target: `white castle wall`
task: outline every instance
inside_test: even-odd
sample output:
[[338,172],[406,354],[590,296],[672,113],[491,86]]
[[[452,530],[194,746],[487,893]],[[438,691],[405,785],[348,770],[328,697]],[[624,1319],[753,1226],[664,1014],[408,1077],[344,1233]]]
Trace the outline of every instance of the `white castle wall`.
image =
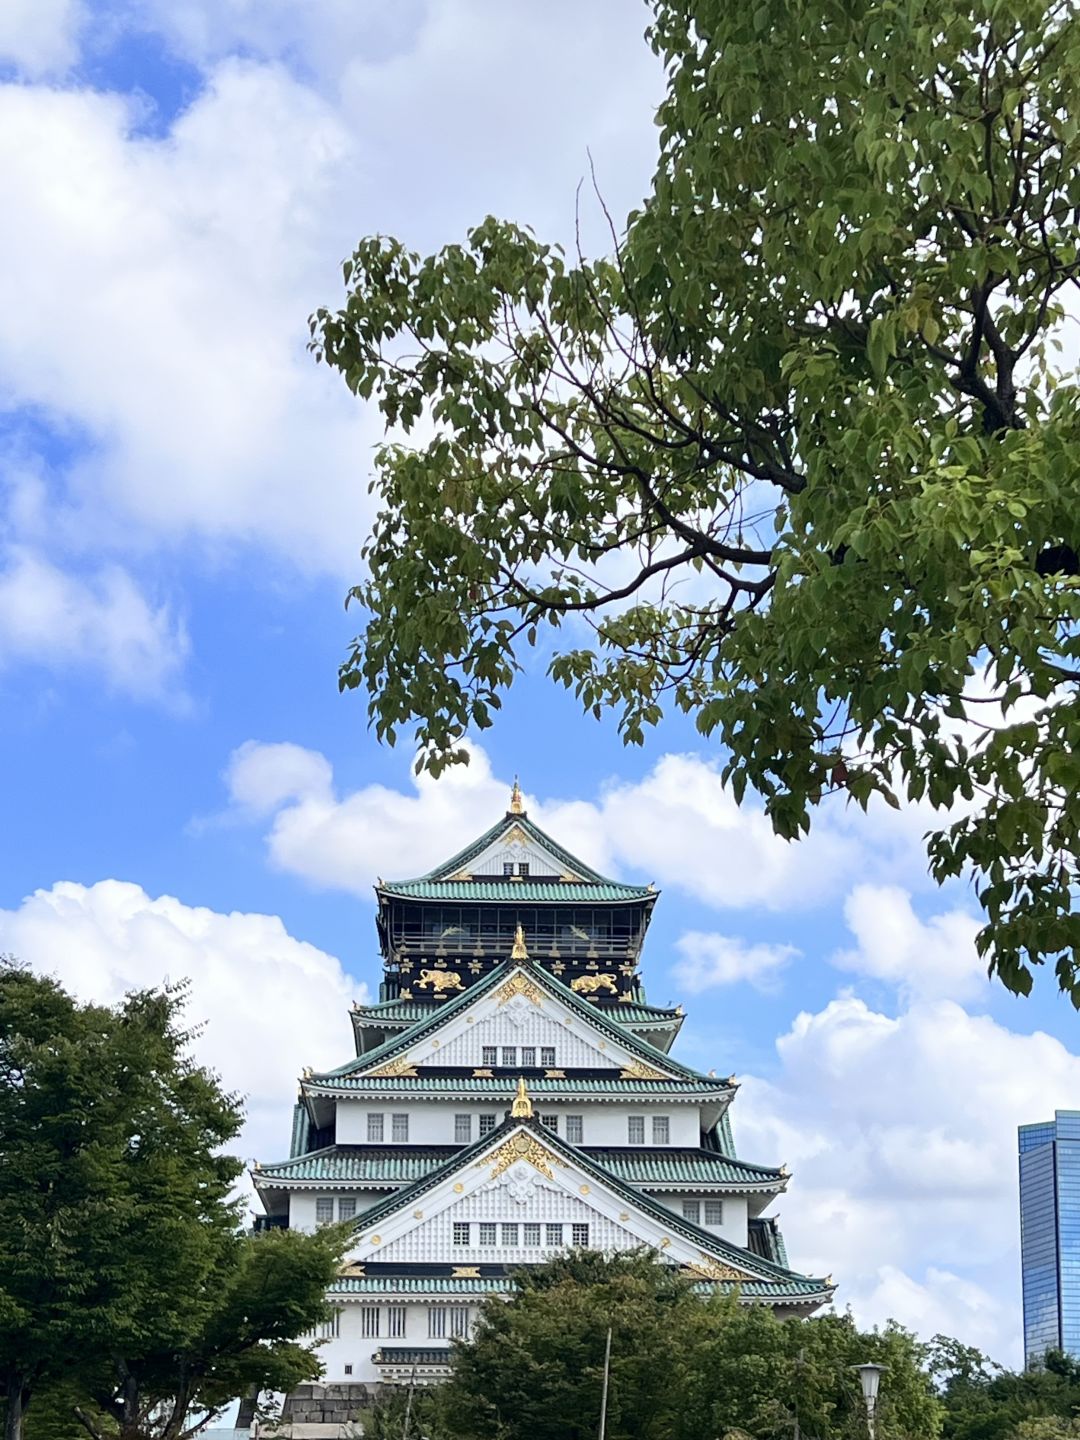
[[[484,1102],[443,1099],[422,1102],[387,1099],[376,1102],[346,1099],[337,1101],[336,1140],[341,1145],[367,1145],[367,1113],[383,1114],[384,1145],[393,1145],[391,1114],[409,1114],[408,1145],[455,1145],[455,1114],[473,1115],[472,1138],[479,1138],[479,1114],[494,1114],[501,1125],[513,1099],[513,1085],[508,1082],[505,1099]],[[533,1097],[538,1115],[554,1114],[559,1117],[559,1134],[565,1136],[567,1114],[583,1116],[583,1144],[590,1146],[627,1146],[629,1115],[646,1117],[646,1148],[652,1145],[652,1116],[668,1116],[671,1147],[696,1148],[700,1146],[700,1101],[585,1102],[566,1099],[548,1100],[538,1095]]]

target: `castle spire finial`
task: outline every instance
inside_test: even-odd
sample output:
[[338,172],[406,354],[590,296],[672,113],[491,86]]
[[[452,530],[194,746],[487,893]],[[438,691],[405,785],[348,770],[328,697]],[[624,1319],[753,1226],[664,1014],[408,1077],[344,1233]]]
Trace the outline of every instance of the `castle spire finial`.
[[525,939],[524,931],[522,926],[519,922],[516,929],[515,936],[510,958],[513,960],[526,960],[529,958]]
[[511,1119],[533,1119],[533,1107],[531,1099],[528,1094],[524,1078],[520,1076],[517,1083],[517,1090],[511,1109]]
[[525,814],[522,794],[517,775],[515,775],[511,795],[508,813],[518,815]]

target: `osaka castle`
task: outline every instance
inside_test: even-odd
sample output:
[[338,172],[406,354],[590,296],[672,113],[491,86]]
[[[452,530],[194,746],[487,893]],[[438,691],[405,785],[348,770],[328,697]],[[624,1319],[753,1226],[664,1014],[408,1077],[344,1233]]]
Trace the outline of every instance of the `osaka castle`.
[[355,1237],[331,1296],[335,1309],[320,1350],[327,1388],[436,1380],[447,1374],[451,1340],[467,1337],[482,1301],[510,1290],[512,1271],[577,1247],[610,1252],[647,1246],[705,1290],[736,1291],[744,1303],[767,1304],[782,1314],[807,1314],[831,1299],[832,1282],[790,1269],[778,1223],[765,1212],[788,1184],[787,1170],[738,1157],[729,1119],[736,1081],[703,1074],[670,1056],[684,1013],[648,1003],[639,966],[657,893],[653,887],[612,882],[572,855],[528,818],[516,782],[507,814],[459,853],[420,878],[376,884],[378,934],[383,966],[379,1003],[352,1009],[355,1056],[335,1069],[302,1075],[288,1158],[252,1170],[266,1225],[313,1229],[331,1221],[354,1220]]

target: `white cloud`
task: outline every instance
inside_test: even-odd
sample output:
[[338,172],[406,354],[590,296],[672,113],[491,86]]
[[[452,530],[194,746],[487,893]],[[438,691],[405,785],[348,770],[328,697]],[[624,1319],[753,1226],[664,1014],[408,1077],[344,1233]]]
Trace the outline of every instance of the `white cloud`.
[[152,898],[136,884],[105,879],[90,886],[63,881],[29,896],[16,909],[0,910],[0,951],[14,954],[38,972],[51,974],[82,999],[112,1004],[130,990],[188,978],[193,982],[188,1019],[206,1023],[194,1042],[198,1059],[221,1075],[226,1088],[247,1095],[248,1118],[237,1152],[267,1160],[287,1154],[289,1120],[298,1076],[305,1065],[326,1067],[343,1062],[352,1048],[347,1014],[352,999],[366,1000],[366,988],[351,981],[335,958],[290,935],[278,916],[234,912],[226,914],[187,905],[170,896]]
[[[610,874],[631,874],[680,890],[716,908],[735,909],[763,906],[779,910],[821,904],[867,873],[917,873],[918,855],[905,830],[898,833],[859,813],[822,817],[808,838],[794,845],[779,839],[752,799],[740,808],[722,785],[717,767],[697,756],[668,754],[640,781],[612,781],[595,801],[527,798],[530,816],[571,851]],[[267,845],[274,864],[314,883],[366,894],[376,873],[395,879],[421,873],[459,849],[465,838],[483,833],[504,811],[511,781],[495,779],[483,748],[473,744],[471,765],[451,768],[436,782],[426,775],[412,778],[412,795],[381,785],[364,786],[340,798],[334,791],[330,766],[323,755],[292,745],[265,745],[250,740],[233,755],[226,777],[232,804],[242,816],[272,816]]]
[[857,941],[857,948],[839,952],[831,958],[839,968],[887,981],[906,992],[928,997],[970,998],[984,993],[988,986],[986,962],[975,950],[975,937],[983,923],[965,910],[955,909],[936,915],[925,923],[917,917],[907,892],[893,885],[857,885],[844,903],[845,918]]
[[691,931],[684,934],[676,941],[676,948],[682,958],[674,965],[674,977],[690,992],[696,994],[708,989],[744,981],[761,990],[768,991],[776,988],[779,973],[799,951],[791,945],[762,943],[750,944],[735,938],[712,932]]
[[89,666],[100,670],[113,688],[138,698],[183,701],[177,680],[189,648],[186,630],[167,605],[153,606],[122,567],[106,564],[85,576],[65,573],[39,554],[15,547],[0,564],[0,666],[15,661],[27,661],[54,669]]
[[1016,1125],[1045,1117],[1080,1092],[1080,1059],[1047,1034],[1018,1035],[985,1016],[973,1016],[951,1001],[918,1002],[895,1018],[874,1011],[854,995],[841,995],[818,1013],[801,1013],[778,1042],[779,1072],[771,1081],[748,1079],[735,1107],[734,1122],[741,1153],[751,1159],[789,1162],[795,1174],[790,1194],[780,1205],[791,1259],[798,1268],[836,1275],[840,1304],[851,1303],[860,1321],[876,1323],[891,1315],[923,1332],[938,1329],[958,1334],[1008,1363],[1019,1363],[1020,1340]]
[[12,64],[26,76],[33,78],[66,70],[77,58],[79,33],[85,21],[84,7],[79,0],[5,0],[0,7],[0,63]]

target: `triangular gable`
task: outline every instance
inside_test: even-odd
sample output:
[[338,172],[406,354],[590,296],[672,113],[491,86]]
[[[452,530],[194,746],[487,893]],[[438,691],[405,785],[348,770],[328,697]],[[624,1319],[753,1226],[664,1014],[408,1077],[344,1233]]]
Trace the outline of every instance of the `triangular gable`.
[[[526,1038],[525,1028],[542,1014],[559,1036],[564,1057],[576,1047],[590,1050],[595,1059],[557,1061],[558,1068],[615,1068],[626,1078],[641,1080],[678,1079],[709,1080],[698,1072],[674,1060],[642,1038],[629,1033],[539,965],[509,962],[488,974],[428,1016],[375,1049],[337,1069],[312,1078],[316,1079],[347,1075],[404,1074],[403,1063],[412,1069],[427,1064],[441,1067],[480,1066],[481,1039],[473,1041],[476,1059],[457,1058],[449,1043],[471,1033],[479,1037],[486,1016],[497,1017],[510,1004],[522,1018],[523,1035],[517,1044],[549,1044],[547,1040]],[[569,1047],[566,1042],[571,1033],[575,1039]]]
[[600,884],[613,883],[563,847],[531,821],[526,814],[509,813],[469,845],[420,878],[428,880],[445,880],[468,874],[480,873],[477,868],[483,857],[490,857],[504,849],[515,852],[514,859],[529,859],[527,852],[535,853],[537,860],[547,859],[548,865],[545,871],[534,871]]
[[[519,1229],[515,1244],[502,1245],[503,1225],[556,1224],[563,1226],[561,1245],[574,1244],[573,1225],[588,1226],[588,1248],[607,1250],[644,1246],[656,1250],[665,1260],[706,1278],[733,1282],[784,1283],[800,1276],[702,1229],[614,1177],[601,1166],[531,1120],[508,1120],[496,1131],[462,1151],[435,1172],[373,1207],[359,1218],[347,1258],[352,1262],[422,1263],[436,1256],[453,1256],[466,1266],[481,1263],[522,1263],[531,1257]],[[481,1246],[478,1226],[495,1224],[496,1244]],[[469,1244],[455,1243],[454,1225],[470,1225]],[[543,1235],[533,1257],[539,1262],[549,1252]]]

